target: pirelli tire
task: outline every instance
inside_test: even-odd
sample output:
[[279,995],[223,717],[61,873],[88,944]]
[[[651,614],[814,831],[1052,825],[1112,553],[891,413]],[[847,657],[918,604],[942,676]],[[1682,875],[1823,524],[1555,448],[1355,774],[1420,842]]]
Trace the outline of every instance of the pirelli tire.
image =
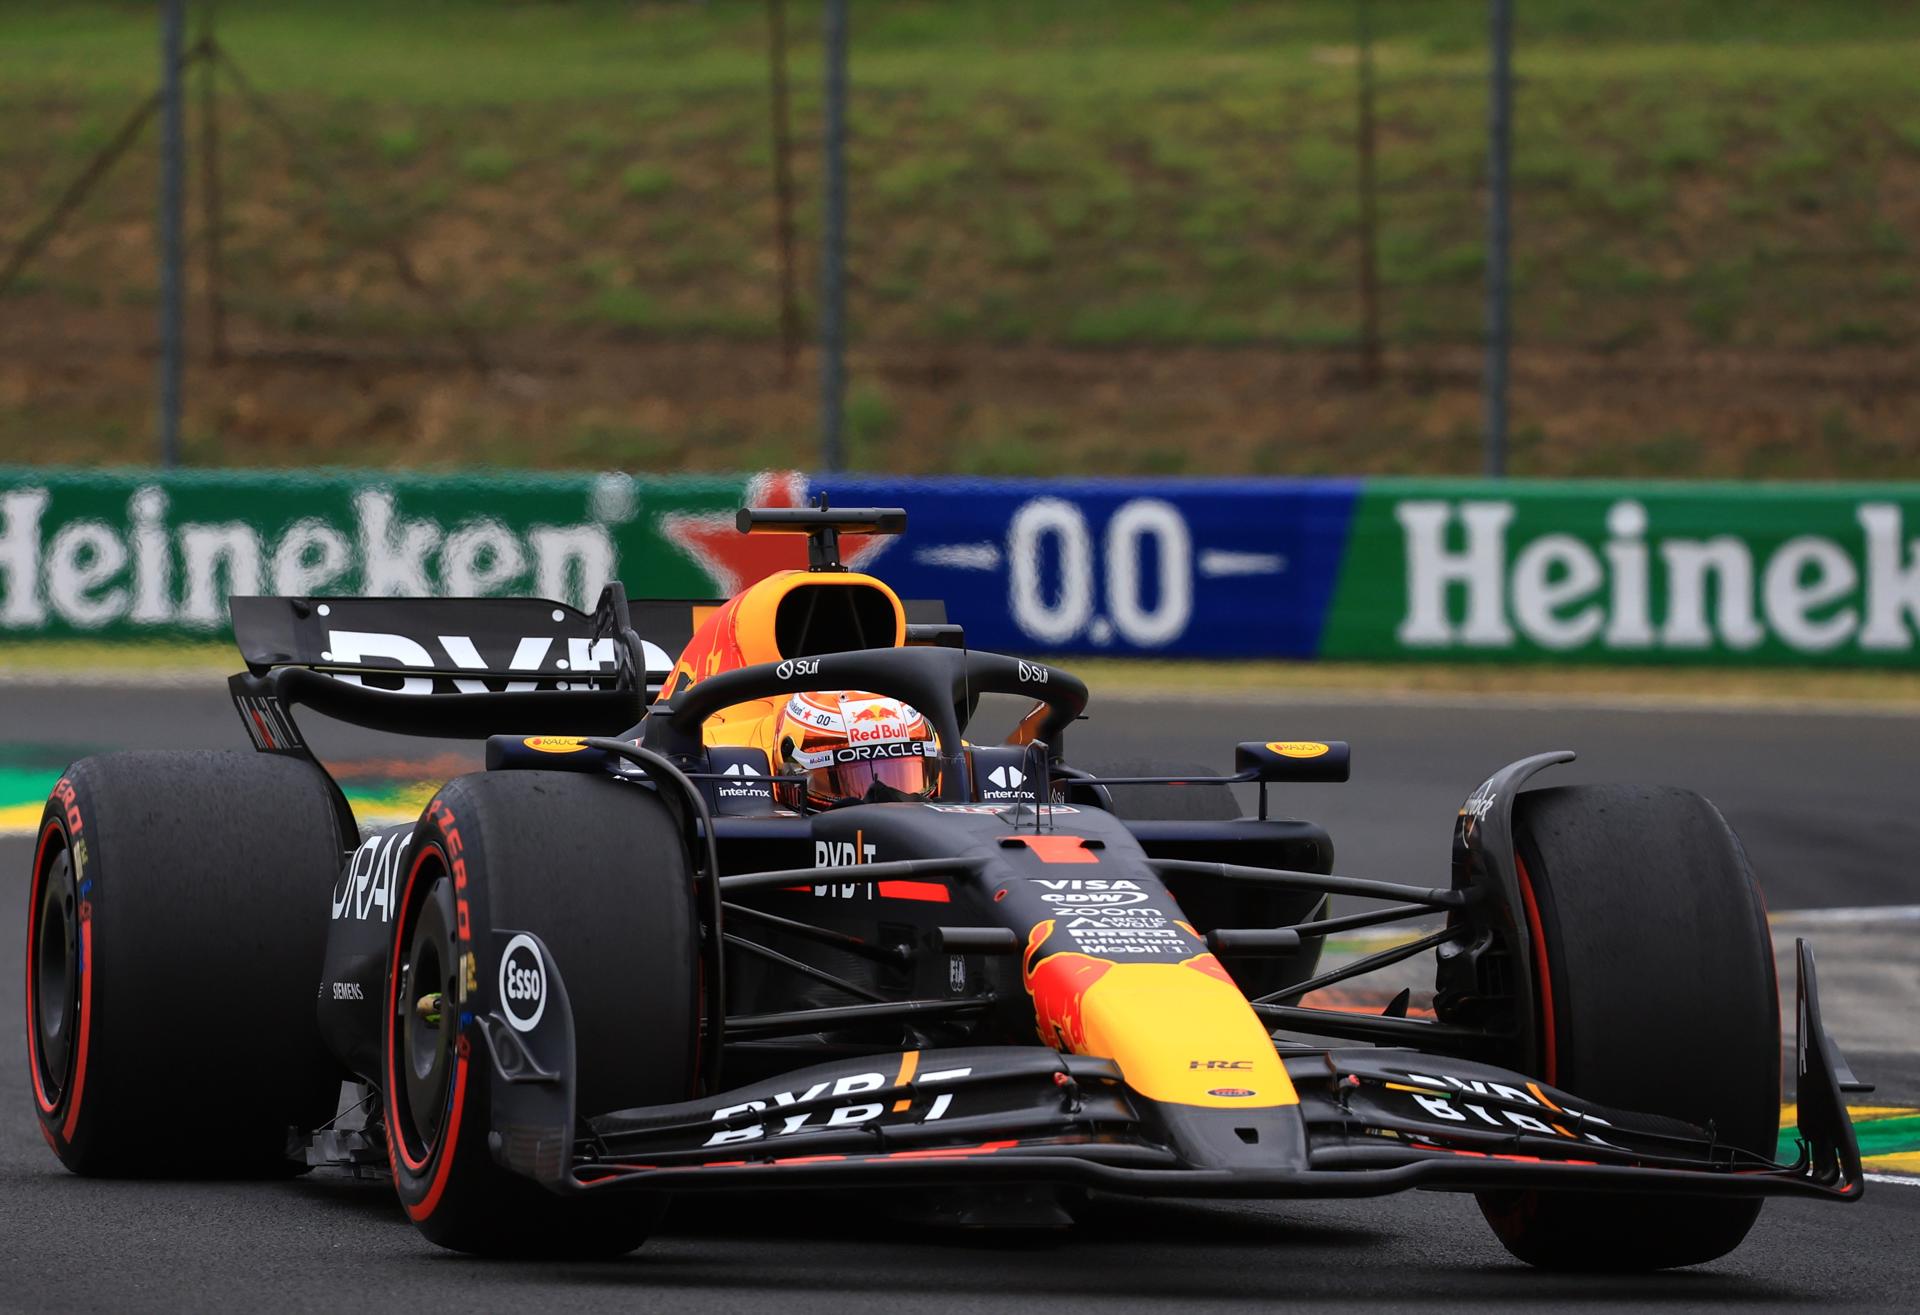
[[687,1100],[696,1093],[701,989],[693,873],[680,820],[653,790],[637,784],[573,772],[505,771],[457,777],[438,792],[417,825],[397,907],[383,1027],[384,1118],[393,1177],[404,1210],[427,1239],[451,1250],[489,1256],[584,1258],[622,1254],[640,1245],[665,1212],[665,1196],[613,1191],[604,1197],[561,1196],[499,1166],[490,1154],[490,1061],[480,1026],[463,1007],[469,992],[501,975],[489,929],[507,928],[534,933],[548,947],[571,1000],[576,1060],[576,1107],[582,1117],[623,1108]]
[[325,905],[344,855],[330,789],[317,766],[297,759],[249,752],[161,751],[115,753],[75,761],[53,789],[38,831],[29,886],[26,1003],[31,1096],[45,1138],[69,1170],[95,1176],[267,1176],[297,1170],[298,1137],[332,1114],[341,1079],[319,1036],[313,1005],[326,936]]
[[[1780,1022],[1772,943],[1762,899],[1739,840],[1712,804],[1693,792],[1658,786],[1578,785],[1520,793],[1513,819],[1524,907],[1519,913],[1533,947],[1538,1033],[1528,1067],[1553,1085],[1600,1105],[1664,1115],[1712,1129],[1721,1143],[1772,1158],[1776,1143],[1780,1103]],[[1761,1209],[1759,1199],[1531,1191],[1479,1193],[1483,1213],[1508,1251],[1534,1265],[1561,1270],[1646,1271],[1698,1264],[1726,1255],[1744,1239]]]

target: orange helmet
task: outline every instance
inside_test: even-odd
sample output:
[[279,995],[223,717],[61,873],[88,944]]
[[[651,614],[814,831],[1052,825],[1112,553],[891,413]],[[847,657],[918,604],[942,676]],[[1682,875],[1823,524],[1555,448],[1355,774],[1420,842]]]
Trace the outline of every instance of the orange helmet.
[[917,710],[895,699],[859,691],[797,692],[779,715],[774,734],[784,773],[805,774],[808,803],[820,808],[867,799],[876,786],[885,787],[882,796],[930,797],[938,786],[937,745],[930,724]]

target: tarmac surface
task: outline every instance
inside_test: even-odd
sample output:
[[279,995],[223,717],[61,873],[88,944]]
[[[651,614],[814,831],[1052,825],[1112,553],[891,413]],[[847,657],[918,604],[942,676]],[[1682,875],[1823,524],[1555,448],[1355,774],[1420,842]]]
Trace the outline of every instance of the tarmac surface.
[[[1296,1301],[1424,1311],[1439,1307],[1749,1308],[1801,1302],[1906,1309],[1920,1284],[1920,1182],[1879,1179],[1858,1206],[1776,1200],[1734,1255],[1691,1271],[1632,1278],[1565,1277],[1532,1272],[1505,1255],[1467,1197],[1424,1193],[1360,1202],[1160,1203],[1098,1198],[1092,1219],[1065,1233],[975,1236],[915,1227],[877,1197],[768,1194],[678,1202],[665,1230],[625,1261],[585,1265],[480,1263],[435,1250],[401,1216],[385,1183],[311,1177],[273,1184],[83,1181],[63,1171],[37,1132],[22,1062],[0,1063],[0,1309],[46,1311],[503,1309],[846,1310],[953,1309],[1148,1310]],[[1545,709],[1489,703],[1393,704],[1354,699],[1100,702],[1073,735],[1071,758],[1085,762],[1145,757],[1226,768],[1237,739],[1347,738],[1356,748],[1351,784],[1290,788],[1275,809],[1325,822],[1337,840],[1341,873],[1443,882],[1453,810],[1480,778],[1511,759],[1543,748],[1575,748],[1582,758],[1539,781],[1650,780],[1690,786],[1715,799],[1744,839],[1784,940],[1806,933],[1819,948],[1829,1027],[1881,1106],[1920,1106],[1920,786],[1920,719],[1878,713]],[[222,688],[54,688],[0,684],[0,747],[69,757],[106,747],[246,746]],[[20,1019],[28,840],[0,838],[0,1018]],[[471,749],[314,725],[312,738],[327,757],[474,755]],[[218,1024],[218,982],[181,1014]]]

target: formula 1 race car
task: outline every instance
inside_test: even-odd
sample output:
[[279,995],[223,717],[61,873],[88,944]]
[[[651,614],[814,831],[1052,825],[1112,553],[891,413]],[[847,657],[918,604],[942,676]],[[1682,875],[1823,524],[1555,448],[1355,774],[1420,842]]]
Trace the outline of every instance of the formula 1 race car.
[[[1842,1094],[1855,1083],[1822,1026],[1811,952],[1798,948],[1798,1158],[1776,1164],[1782,1035],[1768,923],[1742,847],[1711,803],[1677,788],[1523,786],[1570,752],[1534,755],[1493,773],[1458,810],[1448,879],[1410,884],[1334,875],[1327,833],[1268,810],[1289,783],[1346,781],[1349,746],[1332,740],[1249,740],[1228,774],[1092,775],[1064,754],[1088,687],[1055,665],[966,649],[960,626],[838,562],[838,533],[900,533],[905,512],[824,508],[743,510],[743,532],[807,534],[811,568],[776,573],[723,602],[629,602],[614,584],[591,613],[532,599],[233,598],[231,618],[247,669],[229,685],[256,752],[123,752],[74,762],[49,800],[31,871],[27,997],[32,1084],[45,1137],[69,1168],[86,1175],[286,1173],[323,1165],[390,1175],[407,1214],[438,1245],[481,1254],[614,1254],[640,1244],[674,1192],[794,1187],[895,1189],[927,1215],[963,1222],[1064,1219],[1088,1191],[1211,1197],[1355,1197],[1418,1188],[1471,1192],[1508,1250],[1544,1267],[1646,1269],[1706,1262],[1737,1247],[1769,1194],[1856,1201],[1864,1181]],[[412,824],[364,830],[294,723],[293,707],[396,733],[486,739],[486,770],[449,780]],[[1360,1012],[1314,1004],[1324,987],[1433,953],[1432,1008]],[[1358,960],[1322,967],[1328,936],[1400,922],[1414,929]],[[967,736],[986,695],[1031,700],[999,743]],[[1257,816],[1239,817],[1233,787],[1259,794]]]

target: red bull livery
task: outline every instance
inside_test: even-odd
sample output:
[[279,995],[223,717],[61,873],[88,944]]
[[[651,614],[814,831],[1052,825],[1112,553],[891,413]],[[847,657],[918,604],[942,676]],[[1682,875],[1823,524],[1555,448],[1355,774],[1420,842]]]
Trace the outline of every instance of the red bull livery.
[[[1068,752],[1090,692],[1072,673],[1033,659],[970,650],[944,612],[839,564],[837,536],[901,533],[904,511],[821,507],[744,510],[742,532],[806,534],[811,568],[770,574],[726,600],[629,600],[615,585],[591,614],[534,599],[234,598],[231,612],[247,669],[229,683],[253,752],[112,753],[73,763],[49,802],[30,877],[27,1058],[40,1125],[54,1154],[79,1173],[284,1174],[289,1167],[388,1175],[407,1217],[435,1244],[475,1254],[609,1255],[640,1245],[672,1192],[887,1187],[890,1211],[1066,1222],[1085,1188],[1159,1196],[1341,1198],[1429,1188],[1470,1193],[1513,1254],[1553,1269],[1651,1269],[1707,1262],[1739,1246],[1769,1196],[1857,1201],[1864,1181],[1843,1093],[1859,1087],[1822,1027],[1812,951],[1799,945],[1797,1008],[1781,1020],[1767,922],[1741,845],[1706,799],[1664,786],[1551,786],[1536,779],[1572,754],[1545,752],[1498,769],[1465,796],[1446,851],[1404,877],[1337,875],[1326,830],[1284,814],[1290,787],[1348,780],[1351,748],[1312,725],[1262,728],[1219,773],[1105,774]],[[449,780],[408,825],[363,829],[295,723],[296,708],[402,733],[485,740],[486,769]],[[1784,1029],[1798,1101],[1798,1154],[1776,1159]],[[182,984],[229,984],[218,1029],[181,1021]],[[1011,732],[988,736],[976,711],[991,694],[1023,700]],[[1386,971],[1399,989],[1353,991]]]

